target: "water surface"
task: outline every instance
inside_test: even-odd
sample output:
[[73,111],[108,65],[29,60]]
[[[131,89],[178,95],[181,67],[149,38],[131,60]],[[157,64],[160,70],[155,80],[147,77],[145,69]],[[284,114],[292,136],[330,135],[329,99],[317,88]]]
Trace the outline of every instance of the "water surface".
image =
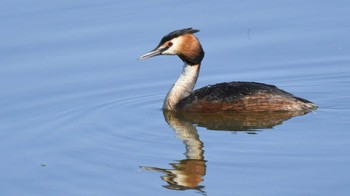
[[[179,194],[198,195],[349,195],[350,169],[350,134],[349,130],[350,120],[350,78],[349,3],[345,1],[326,2],[314,1],[217,1],[213,2],[123,1],[24,1],[2,1],[0,8],[1,39],[0,50],[0,104],[1,108],[0,145],[1,162],[0,195],[175,195]],[[141,62],[136,60],[138,56],[154,48],[162,37],[172,30],[194,26],[202,31],[197,33],[206,53],[197,87],[224,81],[255,81],[273,84],[298,96],[311,100],[319,105],[319,109],[312,113],[276,121],[268,126],[233,127],[221,126],[216,122],[208,126],[205,122],[166,114],[161,109],[163,98],[181,71],[182,63],[177,57],[158,57]],[[245,116],[238,118],[234,116],[235,121],[256,125]],[[271,122],[271,118],[263,118],[262,123]]]

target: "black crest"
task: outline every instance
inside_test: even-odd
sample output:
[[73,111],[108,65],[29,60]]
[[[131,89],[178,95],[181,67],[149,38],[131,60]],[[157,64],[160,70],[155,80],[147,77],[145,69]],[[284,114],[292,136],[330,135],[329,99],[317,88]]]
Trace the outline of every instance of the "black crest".
[[190,28],[183,28],[185,29],[176,30],[164,36],[161,40],[157,47],[161,46],[162,45],[166,42],[171,40],[177,37],[187,34],[191,34],[199,32],[199,30]]

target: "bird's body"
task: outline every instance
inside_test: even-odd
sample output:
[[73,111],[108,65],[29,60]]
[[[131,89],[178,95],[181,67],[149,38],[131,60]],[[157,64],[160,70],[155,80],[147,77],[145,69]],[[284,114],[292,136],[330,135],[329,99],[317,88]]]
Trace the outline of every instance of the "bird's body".
[[180,100],[178,104],[176,104],[176,110],[194,112],[216,112],[220,107],[220,111],[252,112],[273,111],[293,111],[304,110],[308,111],[313,109],[314,104],[304,99],[295,96],[276,87],[276,86],[252,82],[230,82],[226,83],[221,83],[210,86],[207,86],[196,90],[184,99]]
[[191,112],[212,112],[225,111],[248,112],[279,111],[311,111],[317,108],[315,104],[307,100],[295,96],[272,85],[253,82],[228,82],[211,85],[193,91],[195,85],[199,74],[202,59],[204,58],[204,52],[200,43],[194,35],[198,30],[188,28],[172,32],[164,37],[156,48],[150,52],[143,55],[138,59],[144,59],[159,55],[178,55],[184,62],[183,70],[180,76],[168,93],[164,101],[163,110]]

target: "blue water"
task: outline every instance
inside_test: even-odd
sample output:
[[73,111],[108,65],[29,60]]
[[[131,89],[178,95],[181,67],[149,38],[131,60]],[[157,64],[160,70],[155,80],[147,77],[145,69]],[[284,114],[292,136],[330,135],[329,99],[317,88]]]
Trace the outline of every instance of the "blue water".
[[[350,103],[350,41],[349,37],[350,3],[346,1],[226,1],[117,1],[71,1],[13,0],[0,3],[0,130],[0,195],[253,195],[348,195],[350,191]],[[161,110],[163,98],[182,70],[182,63],[177,57],[157,57],[143,61],[136,61],[137,57],[155,47],[163,36],[171,31],[186,27],[193,27],[202,30],[195,35],[200,39],[206,54],[196,88],[223,81],[255,81],[273,84],[296,95],[314,101],[319,107],[315,112],[279,121],[268,128],[259,126],[242,131],[226,128],[214,130],[215,123],[209,127],[197,122],[190,122],[177,117],[169,118]]]

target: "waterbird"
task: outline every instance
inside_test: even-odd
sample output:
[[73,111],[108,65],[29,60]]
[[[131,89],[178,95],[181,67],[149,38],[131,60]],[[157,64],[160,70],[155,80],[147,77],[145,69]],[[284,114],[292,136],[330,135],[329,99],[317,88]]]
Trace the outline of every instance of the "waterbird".
[[316,109],[317,105],[303,98],[297,97],[292,94],[280,89],[273,85],[255,82],[227,82],[209,85],[193,91],[195,85],[197,81],[202,61],[205,53],[198,39],[195,35],[200,30],[191,28],[186,28],[173,31],[163,37],[156,48],[138,58],[140,60],[145,59],[159,55],[177,55],[184,63],[182,72],[167,94],[163,104],[163,110],[181,112],[218,112],[222,111],[245,112],[267,112],[286,111],[309,112]]

